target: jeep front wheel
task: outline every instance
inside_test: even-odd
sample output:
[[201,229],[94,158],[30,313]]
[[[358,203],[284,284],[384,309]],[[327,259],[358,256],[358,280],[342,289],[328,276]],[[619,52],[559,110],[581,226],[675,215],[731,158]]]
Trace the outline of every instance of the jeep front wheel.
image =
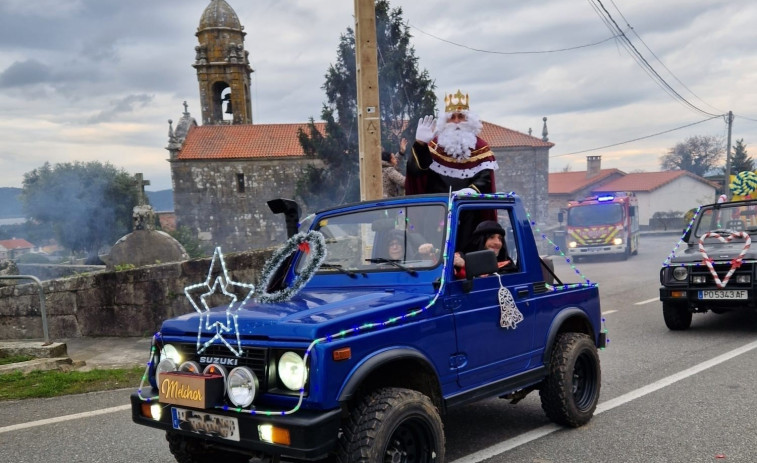
[[342,463],[373,463],[378,462],[419,463],[444,462],[444,436],[442,422],[438,411],[429,398],[417,391],[398,388],[384,388],[373,392],[362,399],[351,413],[342,431],[337,450],[337,462]]
[[685,330],[690,327],[692,320],[692,314],[684,304],[676,304],[668,302],[662,302],[663,310],[663,315],[666,326],[671,330]]
[[549,374],[540,390],[540,394],[542,406],[549,419],[558,424],[574,427],[582,426],[590,420],[598,403],[601,380],[599,357],[593,341],[588,335],[577,333],[564,333],[559,335],[553,348],[549,368]]

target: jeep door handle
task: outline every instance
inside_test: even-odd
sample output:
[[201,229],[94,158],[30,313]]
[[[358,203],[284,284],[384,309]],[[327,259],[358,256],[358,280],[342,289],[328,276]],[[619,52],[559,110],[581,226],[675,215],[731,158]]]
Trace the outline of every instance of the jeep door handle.
[[523,288],[516,288],[516,295],[520,298],[528,297],[529,295],[529,288],[527,287]]

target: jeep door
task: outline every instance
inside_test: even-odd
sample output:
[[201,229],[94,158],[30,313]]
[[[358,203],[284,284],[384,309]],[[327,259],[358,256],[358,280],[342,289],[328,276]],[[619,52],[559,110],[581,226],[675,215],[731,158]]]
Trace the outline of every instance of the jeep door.
[[[533,284],[524,271],[521,255],[522,247],[512,222],[512,210],[500,208],[497,212],[498,221],[506,231],[505,241],[511,258],[515,261],[516,269],[510,272],[474,278],[472,289],[467,293],[464,280],[451,280],[449,287],[450,302],[454,315],[457,338],[457,354],[450,364],[457,366],[459,383],[462,388],[471,388],[514,375],[527,370],[532,349],[534,318],[534,305],[530,303],[533,293]],[[512,303],[523,318],[514,326],[503,327],[501,323],[504,311],[512,309]],[[509,293],[512,297],[511,301],[506,297],[504,302],[505,308],[501,307],[499,294],[502,287],[505,296]]]

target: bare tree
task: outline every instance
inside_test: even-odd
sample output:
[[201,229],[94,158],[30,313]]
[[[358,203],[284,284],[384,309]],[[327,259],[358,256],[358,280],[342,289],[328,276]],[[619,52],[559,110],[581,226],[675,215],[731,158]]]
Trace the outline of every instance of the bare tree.
[[699,176],[703,176],[717,166],[725,151],[724,143],[721,138],[713,136],[693,136],[688,138],[683,142],[670,149],[668,153],[660,157],[660,165],[663,170],[686,170]]

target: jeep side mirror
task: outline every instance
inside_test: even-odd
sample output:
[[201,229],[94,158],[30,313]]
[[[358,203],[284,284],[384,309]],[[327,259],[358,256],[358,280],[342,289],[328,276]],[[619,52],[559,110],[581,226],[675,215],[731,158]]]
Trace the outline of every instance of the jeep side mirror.
[[466,280],[463,285],[463,287],[466,292],[472,290],[473,278],[477,276],[496,273],[498,269],[496,254],[490,250],[483,250],[468,253],[464,255],[465,264]]

